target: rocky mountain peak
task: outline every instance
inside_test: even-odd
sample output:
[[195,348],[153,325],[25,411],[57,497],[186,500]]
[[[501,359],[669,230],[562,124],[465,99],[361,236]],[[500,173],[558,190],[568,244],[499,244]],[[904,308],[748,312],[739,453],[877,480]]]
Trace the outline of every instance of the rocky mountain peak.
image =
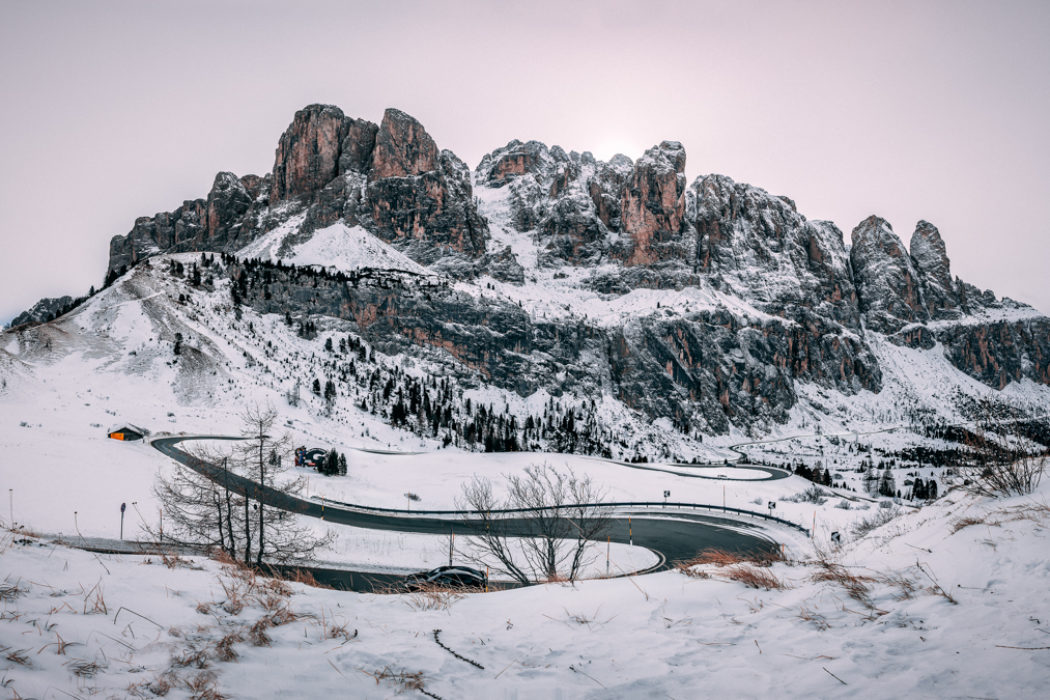
[[631,250],[627,258],[627,265],[650,265],[666,256],[660,244],[670,242],[680,234],[685,211],[685,197],[686,179],[684,173],[686,154],[681,144],[673,141],[664,141],[648,150],[635,164],[622,195],[621,204],[623,227],[631,240]]
[[930,316],[935,319],[954,318],[959,315],[957,295],[950,271],[950,262],[946,252],[946,246],[937,228],[933,224],[921,219],[917,224],[910,242],[910,253],[914,264],[922,278],[925,304]]
[[922,300],[920,279],[910,255],[888,221],[873,215],[861,222],[852,232],[850,258],[855,283],[860,299],[860,310],[868,326],[880,332],[892,334],[908,323],[928,320],[928,313]]
[[524,143],[518,140],[512,140],[507,145],[484,156],[476,171],[479,181],[493,187],[501,187],[513,179],[527,173],[537,174],[548,168],[553,160],[550,149],[543,143],[532,140]]
[[220,172],[216,176],[206,201],[206,220],[207,240],[216,242],[220,245],[229,240],[232,229],[239,227],[239,220],[250,207],[253,199],[240,178],[231,172]]
[[439,151],[434,141],[419,122],[409,115],[399,110],[391,108],[386,110],[376,136],[370,179],[375,180],[390,177],[400,177],[413,176],[439,169]]
[[296,112],[291,124],[281,137],[276,152],[272,176],[270,199],[272,203],[310,193],[320,189],[338,175],[339,169],[339,157],[342,143],[349,129],[349,121],[337,106],[314,104]]

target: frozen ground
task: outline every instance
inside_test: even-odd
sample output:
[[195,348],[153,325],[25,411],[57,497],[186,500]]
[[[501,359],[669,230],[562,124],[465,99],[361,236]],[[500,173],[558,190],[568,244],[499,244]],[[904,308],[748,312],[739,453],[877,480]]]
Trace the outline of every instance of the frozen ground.
[[42,544],[34,538],[8,533],[1,538],[0,683],[14,697],[151,697],[169,684],[172,698],[209,688],[230,697],[418,697],[420,689],[439,697],[547,698],[726,697],[967,697],[1038,698],[1050,679],[1050,565],[1046,560],[1050,489],[1045,487],[1034,496],[997,501],[975,499],[955,491],[922,511],[905,513],[862,538],[769,568],[773,589],[747,588],[732,571],[750,567],[694,566],[691,577],[675,571],[642,577],[460,596],[415,594],[380,596],[342,593],[289,584],[286,590],[207,561],[185,560],[169,568],[155,557],[103,556]]

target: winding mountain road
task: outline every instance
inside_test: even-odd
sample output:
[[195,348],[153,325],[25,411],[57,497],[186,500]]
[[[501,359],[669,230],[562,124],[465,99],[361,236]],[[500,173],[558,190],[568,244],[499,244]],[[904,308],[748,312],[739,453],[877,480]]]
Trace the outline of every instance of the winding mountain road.
[[[629,543],[649,549],[658,555],[660,562],[642,573],[668,569],[677,561],[691,559],[704,550],[715,548],[744,553],[760,553],[775,551],[780,546],[756,525],[760,519],[770,519],[759,513],[749,513],[755,524],[716,514],[718,507],[687,504],[602,504],[613,511],[606,534],[617,543]],[[225,470],[180,448],[178,443],[195,440],[240,440],[233,436],[200,436],[156,437],[150,444],[167,456],[232,491],[275,508],[329,522],[376,530],[446,535],[452,527],[460,536],[474,534],[485,528],[482,520],[464,511],[408,511],[374,508],[319,499],[306,499],[291,495]],[[504,511],[502,521],[509,535],[526,537],[535,534],[532,520]],[[355,590],[387,588],[400,577],[358,573],[359,581],[352,584]],[[711,513],[697,512],[699,508],[711,509]]]

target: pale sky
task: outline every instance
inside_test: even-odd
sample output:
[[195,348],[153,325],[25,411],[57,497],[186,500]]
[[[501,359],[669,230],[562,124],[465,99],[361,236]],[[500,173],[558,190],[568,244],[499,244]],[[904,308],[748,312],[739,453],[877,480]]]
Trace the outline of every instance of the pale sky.
[[297,109],[314,102],[337,104],[349,115],[379,121],[386,106],[397,107],[417,117],[438,142],[474,167],[483,154],[513,139],[534,139],[607,158],[618,151],[634,158],[661,139],[679,140],[686,147],[688,179],[714,171],[792,197],[807,218],[834,220],[848,240],[853,227],[871,213],[886,217],[907,245],[917,220],[928,219],[941,229],[956,276],[1050,312],[1047,204],[1050,196],[1050,2],[901,1],[521,2],[270,2],[182,0],[178,2],[0,0],[0,323],[45,296],[80,295],[104,279],[110,237],[128,232],[136,217],[174,209],[184,200],[205,196],[217,171],[269,172],[278,138]]

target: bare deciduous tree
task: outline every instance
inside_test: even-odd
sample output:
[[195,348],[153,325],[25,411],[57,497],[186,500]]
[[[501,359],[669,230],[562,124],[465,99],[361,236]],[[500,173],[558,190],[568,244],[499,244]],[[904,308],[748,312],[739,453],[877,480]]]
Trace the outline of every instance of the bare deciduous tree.
[[271,408],[263,409],[256,407],[245,410],[242,417],[246,432],[244,441],[227,454],[212,451],[196,450],[194,456],[199,460],[216,467],[211,478],[179,463],[170,478],[160,478],[154,490],[162,504],[168,525],[166,532],[149,532],[163,541],[195,544],[219,548],[232,557],[242,559],[246,564],[283,563],[302,563],[312,559],[317,549],[331,542],[333,536],[330,532],[320,537],[312,530],[299,524],[290,512],[274,508],[267,509],[259,500],[254,487],[249,487],[247,495],[235,484],[243,477],[292,497],[300,494],[305,484],[302,479],[283,480],[279,478],[283,471],[281,455],[286,449],[287,439],[270,436],[278,414]]
[[599,506],[605,496],[604,491],[594,485],[589,477],[579,477],[570,469],[562,472],[546,464],[528,466],[523,474],[506,476],[507,496],[499,502],[488,479],[476,476],[463,487],[462,504],[474,513],[470,519],[481,522],[471,540],[478,553],[474,558],[479,563],[489,555],[497,561],[499,569],[521,583],[559,579],[576,580],[587,561],[586,556],[589,544],[598,539],[608,526],[608,514]]
[[962,469],[965,486],[970,492],[980,495],[994,497],[1031,494],[1038,486],[1046,467],[1047,455],[1034,455],[1024,449],[1011,448],[1004,438],[980,427],[966,443],[974,451],[975,463]]

